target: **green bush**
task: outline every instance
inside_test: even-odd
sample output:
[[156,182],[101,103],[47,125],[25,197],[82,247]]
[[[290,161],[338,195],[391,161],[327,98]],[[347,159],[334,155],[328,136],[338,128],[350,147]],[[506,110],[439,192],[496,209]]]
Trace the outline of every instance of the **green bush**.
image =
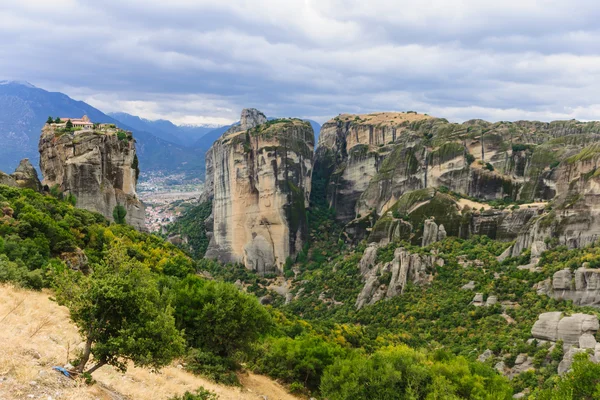
[[322,374],[327,367],[334,363],[336,359],[344,357],[347,351],[338,345],[329,342],[318,336],[312,335],[301,335],[293,339],[288,337],[270,338],[263,343],[258,351],[259,355],[255,362],[255,370],[260,373],[264,373],[288,383],[301,382],[310,390],[317,390],[320,384]]
[[123,206],[119,204],[113,209],[113,218],[115,222],[116,223],[122,225],[126,223],[126,218],[127,212],[124,206]]
[[235,352],[248,350],[251,344],[262,334],[270,329],[272,322],[269,314],[254,296],[243,293],[231,284],[212,281],[207,281],[195,276],[189,276],[176,285],[174,289],[174,298],[175,316],[178,328],[184,330],[188,346],[209,352],[224,358],[231,357]]
[[488,366],[469,362],[463,358],[456,358],[446,355],[441,359],[428,359],[425,354],[411,349],[405,346],[398,346],[376,352],[370,356],[357,356],[337,361],[325,371],[321,386],[322,394],[331,400],[388,399],[483,399],[496,400],[512,398],[512,391],[506,379],[500,376]]
[[187,391],[181,396],[175,396],[170,398],[169,400],[218,400],[219,396],[215,393],[211,391],[207,390],[203,387],[198,388],[194,393]]
[[215,382],[227,385],[240,385],[239,381],[235,372],[239,367],[233,359],[229,358],[221,357],[212,353],[196,349],[191,349],[186,357],[186,370],[196,374],[204,376]]

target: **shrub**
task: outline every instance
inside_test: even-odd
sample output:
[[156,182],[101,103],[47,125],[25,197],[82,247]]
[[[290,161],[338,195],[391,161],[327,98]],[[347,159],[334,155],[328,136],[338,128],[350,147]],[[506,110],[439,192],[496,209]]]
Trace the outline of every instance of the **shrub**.
[[181,396],[175,396],[170,398],[169,400],[218,400],[219,396],[215,393],[204,388],[205,387],[201,387],[194,392],[187,391]]
[[113,210],[113,218],[115,222],[116,223],[122,225],[126,223],[126,219],[127,212],[125,208],[121,205],[117,205]]
[[239,381],[235,372],[239,368],[235,361],[230,358],[221,357],[212,353],[196,349],[192,349],[186,358],[186,370],[187,370],[195,374],[202,375],[213,381],[227,385],[240,385]]
[[475,158],[472,154],[468,153],[466,153],[465,158],[468,165],[472,164],[475,160]]
[[485,168],[490,171],[494,171],[494,169],[493,165],[488,162],[489,163],[485,163]]
[[255,363],[257,372],[266,374],[282,380],[287,383],[302,382],[307,389],[315,390],[319,387],[324,370],[337,359],[343,357],[346,351],[336,344],[328,342],[318,335],[298,335],[294,340],[288,337],[276,338],[270,338],[263,344],[259,350],[260,355]]
[[253,342],[270,328],[272,323],[269,314],[254,296],[243,293],[231,284],[212,281],[207,281],[195,276],[188,276],[175,287],[174,294],[175,317],[179,329],[185,330],[185,335],[189,346],[210,352],[224,358],[231,357],[236,351],[246,351]]

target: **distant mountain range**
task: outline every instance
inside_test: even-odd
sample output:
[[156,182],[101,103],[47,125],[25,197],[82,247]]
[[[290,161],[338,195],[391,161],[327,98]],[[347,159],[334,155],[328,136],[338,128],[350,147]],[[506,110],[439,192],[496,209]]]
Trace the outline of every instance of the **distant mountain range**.
[[204,165],[204,152],[162,139],[153,133],[143,129],[133,127],[119,121],[84,102],[75,100],[62,93],[49,92],[24,82],[0,81],[0,170],[12,172],[22,158],[29,158],[36,167],[39,163],[38,144],[41,129],[49,116],[58,117],[72,116],[79,117],[86,115],[94,122],[113,123],[124,129],[133,131],[136,140],[141,168],[146,171],[156,170],[171,171],[195,171],[203,175]]
[[150,120],[122,112],[116,113],[108,113],[108,115],[124,124],[136,129],[150,132],[161,139],[186,147],[197,147],[195,143],[202,143],[202,138],[208,133],[216,129],[221,128],[220,126],[186,125],[176,125],[170,121],[166,120]]
[[[0,171],[12,172],[23,158],[29,158],[34,166],[39,165],[38,143],[41,129],[49,116],[58,117],[71,116],[75,118],[87,115],[93,122],[113,123],[124,129],[132,131],[136,140],[141,169],[145,171],[184,172],[204,176],[204,154],[210,147],[231,125],[222,127],[196,126],[178,126],[167,120],[152,121],[122,112],[106,114],[84,102],[75,100],[62,93],[45,91],[26,82],[10,81],[0,81]],[[321,126],[315,121],[308,120],[315,131],[315,144]]]

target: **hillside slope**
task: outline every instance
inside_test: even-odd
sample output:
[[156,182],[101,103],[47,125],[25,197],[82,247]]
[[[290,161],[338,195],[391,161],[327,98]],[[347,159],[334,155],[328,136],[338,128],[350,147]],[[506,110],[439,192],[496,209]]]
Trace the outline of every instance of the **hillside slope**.
[[289,394],[278,384],[263,376],[252,374],[239,376],[244,387],[238,388],[219,385],[186,372],[175,365],[165,368],[158,373],[130,366],[127,373],[123,374],[108,366],[103,367],[93,375],[97,383],[91,386],[71,380],[52,370],[52,366],[63,366],[69,356],[73,356],[83,343],[74,325],[70,322],[67,309],[58,305],[51,300],[52,293],[48,291],[39,292],[17,289],[11,286],[0,286],[0,340],[2,344],[0,350],[0,398],[4,400],[16,400],[30,397],[72,400],[121,399],[165,399],[195,390],[201,386],[218,394],[221,400],[237,400],[254,399],[266,395],[268,399],[293,400],[298,398]]

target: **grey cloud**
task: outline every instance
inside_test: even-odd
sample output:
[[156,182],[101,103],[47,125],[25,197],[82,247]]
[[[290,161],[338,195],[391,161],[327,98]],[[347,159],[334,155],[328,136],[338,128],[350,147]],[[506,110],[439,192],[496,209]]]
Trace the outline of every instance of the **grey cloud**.
[[600,32],[597,27],[600,8],[595,1],[559,1],[507,0],[499,2],[432,0],[428,2],[381,0],[362,1],[354,0],[232,0],[226,1],[190,0],[152,1],[130,0],[55,0],[51,8],[46,0],[4,0],[0,7],[0,79],[23,79],[80,97],[102,108],[122,107],[146,117],[162,117],[184,122],[203,117],[235,120],[240,108],[249,105],[261,108],[270,115],[315,117],[321,121],[342,112],[368,112],[378,110],[416,110],[456,120],[483,117],[492,119],[523,118],[597,118],[600,65]]

